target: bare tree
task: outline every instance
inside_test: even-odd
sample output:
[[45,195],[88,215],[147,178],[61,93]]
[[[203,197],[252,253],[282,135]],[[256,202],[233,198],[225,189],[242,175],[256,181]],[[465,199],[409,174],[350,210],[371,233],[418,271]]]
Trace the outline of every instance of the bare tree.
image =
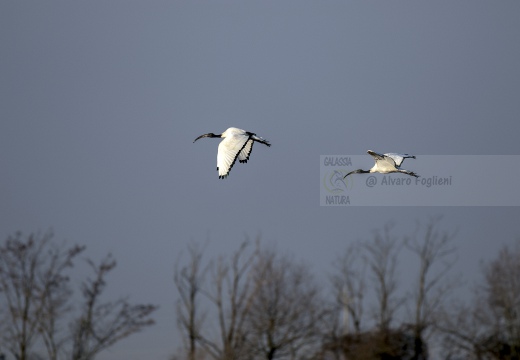
[[[187,347],[186,356],[190,360],[207,356],[217,360],[270,359],[286,356],[303,359],[310,349],[316,350],[319,346],[310,346],[317,343],[321,335],[320,323],[325,311],[319,296],[317,287],[313,281],[309,271],[304,265],[295,263],[286,257],[278,257],[274,251],[261,250],[259,240],[255,249],[251,249],[249,241],[245,241],[228,257],[219,257],[207,265],[203,265],[201,249],[195,245],[189,246],[189,261],[187,265],[176,270],[174,279],[179,296],[177,311],[177,315]],[[207,313],[201,314],[200,310],[206,304]]]
[[101,296],[106,286],[106,275],[115,268],[116,262],[110,254],[97,265],[92,260],[86,260],[95,274],[94,278],[89,278],[82,284],[82,291],[84,302],[81,315],[71,326],[73,337],[73,344],[72,359],[77,360],[89,360],[94,358],[97,353],[111,346],[118,341],[153,324],[153,320],[148,316],[158,308],[154,305],[130,305],[126,299],[101,303]]
[[71,297],[73,293],[69,283],[71,278],[64,272],[72,267],[74,258],[79,254],[84,251],[85,247],[76,246],[64,251],[59,247],[55,246],[47,252],[48,266],[40,275],[44,285],[42,295],[40,299],[42,308],[41,316],[39,322],[39,332],[47,350],[48,358],[52,360],[57,360],[61,349],[68,339],[68,335],[61,333],[62,324],[65,319],[64,315],[70,313],[73,307],[70,302]]
[[48,232],[42,235],[38,234],[31,234],[24,239],[19,231],[13,236],[9,236],[0,250],[0,293],[6,306],[7,311],[2,312],[1,331],[2,339],[9,347],[10,352],[19,360],[27,359],[28,353],[34,341],[38,336],[42,337],[47,349],[49,359],[56,359],[64,338],[58,339],[58,330],[56,324],[62,319],[62,315],[70,309],[68,302],[70,298],[69,278],[65,273],[68,268],[72,267],[73,259],[84,250],[84,247],[75,246],[66,250],[51,244],[52,232]]
[[498,359],[511,360],[520,358],[520,239],[513,248],[504,245],[497,258],[483,265],[483,285],[478,286],[475,290],[474,301],[468,305],[458,305],[448,318],[446,317],[440,327],[446,336],[445,342],[451,354],[458,354],[469,359]]
[[[190,360],[210,357],[216,360],[227,360],[242,359],[245,348],[245,335],[244,326],[251,303],[251,285],[248,281],[248,275],[255,253],[249,251],[249,241],[244,241],[230,257],[221,257],[206,264],[202,263],[203,251],[197,244],[188,246],[189,259],[187,265],[175,270],[174,281],[179,297],[177,304],[177,319],[182,332],[186,346],[186,357]],[[210,316],[201,313],[200,308],[209,309]]]
[[199,298],[204,285],[204,278],[208,268],[202,265],[203,250],[197,243],[188,245],[189,260],[188,264],[181,268],[178,261],[175,267],[174,281],[179,297],[176,310],[177,311],[178,325],[183,335],[188,360],[197,360],[197,345],[200,338],[201,327],[204,319],[204,315],[199,313]]
[[[432,329],[450,290],[454,288],[455,282],[445,280],[456,259],[455,250],[450,244],[454,234],[439,229],[440,218],[433,218],[424,228],[419,224],[412,236],[398,237],[393,234],[393,224],[388,224],[374,232],[374,237],[369,241],[348,247],[346,253],[335,262],[336,271],[331,278],[335,296],[344,314],[348,314],[347,326],[342,327],[347,330],[324,344],[333,355],[343,354],[347,359],[373,359],[377,354],[412,359],[427,359],[428,349],[426,339],[426,330]],[[413,287],[413,294],[407,297],[398,286],[398,261],[404,245],[418,258],[417,280]],[[375,329],[368,326],[363,309],[372,303],[372,315],[375,322]],[[400,310],[405,307],[412,309],[411,321],[405,321]],[[375,303],[366,302],[375,294]],[[353,331],[348,327],[353,324]]]
[[503,342],[508,344],[513,355],[520,358],[520,241],[517,241],[516,245],[512,250],[506,245],[499,253],[498,258],[485,266],[484,269],[486,284],[483,290],[486,295],[488,305],[496,320],[494,326],[496,332],[501,334]]
[[374,312],[378,328],[384,332],[389,330],[396,311],[403,303],[403,298],[397,298],[398,283],[397,280],[397,264],[398,256],[402,247],[402,242],[396,237],[391,234],[393,226],[392,224],[388,224],[383,227],[383,230],[376,230],[373,240],[363,245],[365,251],[364,255],[374,282],[373,285],[376,292],[377,302],[377,306]]
[[65,322],[74,316],[73,293],[68,273],[78,255],[84,251],[84,246],[75,246],[68,248],[52,244],[52,232],[43,235],[31,234],[25,238],[19,233],[8,237],[4,245],[0,247],[0,339],[18,360],[43,358],[38,354],[30,351],[34,343],[40,341],[45,345],[48,359],[54,360],[65,357],[67,353],[75,359],[93,359],[95,354],[112,345],[117,341],[153,323],[147,316],[157,308],[153,305],[131,305],[124,299],[113,302],[100,303],[100,297],[105,285],[105,275],[115,267],[115,261],[109,256],[98,265],[88,260],[96,275],[95,280],[89,279],[82,285],[85,304],[79,319],[71,325],[73,336],[63,330]]
[[419,268],[417,280],[412,296],[413,306],[413,320],[411,325],[414,336],[414,359],[418,360],[427,358],[427,350],[425,340],[425,331],[435,325],[443,303],[449,290],[453,289],[454,282],[448,281],[442,282],[455,263],[456,258],[455,249],[452,245],[454,234],[439,229],[440,218],[434,218],[426,225],[423,234],[419,223],[415,233],[410,237],[406,238],[405,245],[410,251],[418,257],[419,263]]
[[[387,224],[380,230],[375,230],[373,239],[367,242],[356,244],[347,248],[346,253],[337,259],[335,266],[336,270],[331,279],[335,296],[343,317],[348,317],[343,320],[342,333],[331,336],[324,344],[326,351],[338,358],[345,357],[349,359],[371,359],[373,355],[378,353],[392,356],[396,354],[395,350],[407,335],[391,328],[396,312],[404,302],[404,298],[398,296],[397,269],[397,262],[403,243],[401,239],[392,235],[392,224]],[[377,329],[373,329],[362,323],[369,324],[363,311],[367,305],[372,307],[372,315]],[[375,294],[375,302],[368,303],[373,294]],[[354,332],[349,328],[352,323]]]
[[[174,279],[180,297],[177,308],[177,316],[188,345],[188,358],[208,356],[217,360],[226,360],[243,359],[245,351],[245,324],[251,304],[252,294],[252,284],[248,281],[249,271],[254,258],[254,252],[249,252],[249,241],[244,241],[237,250],[229,258],[222,256],[206,265],[202,266],[202,251],[196,246],[189,247],[190,258],[189,264],[176,272]],[[213,309],[212,316],[208,318],[197,309],[201,306],[199,300],[204,301],[208,308]],[[199,299],[199,293],[203,295],[203,299]],[[208,275],[210,280],[205,281]]]
[[342,344],[348,334],[360,334],[361,330],[366,292],[366,265],[362,258],[362,247],[357,244],[347,248],[346,251],[333,262],[335,272],[328,277],[331,283],[335,301],[333,305],[329,305],[329,307],[326,319],[328,325],[323,341],[323,353],[319,359],[325,358],[327,354],[334,357],[338,360],[342,359]]
[[249,359],[257,358],[269,360],[280,358],[302,359],[317,351],[321,333],[320,324],[325,314],[324,302],[320,297],[318,286],[314,282],[312,276],[305,264],[297,264],[288,257],[278,255],[274,250],[259,250],[257,254],[251,273],[250,281],[254,284],[252,305],[247,318],[248,342],[250,354]]
[[474,303],[470,305],[462,304],[459,300],[451,305],[451,310],[444,315],[436,325],[444,336],[443,343],[443,357],[447,359],[485,359],[480,355],[479,346],[479,342],[485,332],[482,326],[481,319],[488,316],[485,315],[485,307],[481,307],[482,303],[478,297],[479,295],[475,293]]
[[350,332],[350,326],[351,322],[355,333],[359,333],[361,329],[366,291],[366,265],[362,259],[361,246],[349,246],[343,255],[338,258],[334,264],[336,271],[330,278],[337,303],[338,303],[340,312],[342,312],[343,322],[340,327],[343,335]]

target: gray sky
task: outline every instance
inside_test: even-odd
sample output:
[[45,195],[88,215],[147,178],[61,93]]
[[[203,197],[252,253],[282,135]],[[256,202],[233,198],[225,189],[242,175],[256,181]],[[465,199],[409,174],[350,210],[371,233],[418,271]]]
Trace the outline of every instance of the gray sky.
[[[518,155],[520,72],[520,3],[516,1],[389,1],[113,1],[78,2],[58,1],[0,1],[0,233],[2,239],[18,230],[26,233],[53,228],[58,239],[87,245],[87,254],[96,259],[111,251],[119,264],[109,280],[110,295],[130,295],[134,301],[158,303],[157,325],[101,354],[99,360],[150,358],[164,359],[175,351],[176,332],[172,275],[174,260],[190,240],[211,240],[209,256],[234,251],[247,233],[310,262],[318,274],[329,270],[329,262],[351,242],[369,238],[374,229],[394,220],[400,233],[412,232],[416,220],[424,222],[432,215],[443,215],[445,229],[458,229],[459,269],[471,279],[480,259],[492,258],[500,246],[517,238],[520,207],[319,207],[319,155],[364,154],[367,149],[383,152],[404,152],[419,155]],[[274,146],[256,145],[248,165],[236,164],[227,180],[219,180],[215,170],[218,139],[204,139],[194,144],[192,139],[206,132],[220,133],[232,125],[266,137]],[[492,164],[481,164],[497,172],[497,176],[507,176],[508,169],[495,169]]]

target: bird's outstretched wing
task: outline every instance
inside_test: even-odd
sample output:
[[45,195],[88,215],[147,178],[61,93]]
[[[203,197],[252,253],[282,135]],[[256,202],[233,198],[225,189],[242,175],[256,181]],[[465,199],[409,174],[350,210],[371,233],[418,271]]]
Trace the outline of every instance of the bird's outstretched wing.
[[415,160],[415,156],[407,154],[391,153],[386,153],[384,155],[393,159],[396,165],[396,167],[400,167],[405,158],[414,158]]
[[249,133],[251,137],[252,140],[256,141],[265,145],[269,147],[271,146],[270,142],[263,138],[253,133]]
[[371,155],[374,159],[376,163],[375,167],[378,169],[377,172],[386,172],[391,171],[397,168],[396,165],[395,160],[387,154],[383,154],[377,153],[371,150],[368,150],[367,153]]
[[250,137],[246,144],[240,152],[238,158],[239,162],[241,163],[245,163],[249,160],[250,154],[251,154],[254,142],[259,142],[269,147],[272,145],[265,139],[256,135],[256,134],[250,132],[246,132]]
[[377,153],[371,150],[368,150],[367,153],[373,157],[376,161],[379,160],[383,160],[385,156],[383,154]]
[[242,150],[239,152],[238,159],[240,163],[247,163],[251,154],[254,142],[252,139],[249,139],[246,143]]
[[[217,162],[217,169],[219,174],[219,178],[225,178],[227,177],[237,158],[242,151],[246,146],[249,141],[249,136],[237,134],[232,135],[227,137],[222,141],[220,143],[218,147]],[[250,154],[251,148],[249,152]]]

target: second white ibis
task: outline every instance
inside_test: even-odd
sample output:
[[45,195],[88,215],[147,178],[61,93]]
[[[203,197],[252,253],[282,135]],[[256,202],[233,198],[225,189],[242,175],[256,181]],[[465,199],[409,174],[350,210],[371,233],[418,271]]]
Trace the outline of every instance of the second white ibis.
[[366,170],[360,169],[349,172],[343,177],[345,178],[350,175],[356,173],[380,173],[384,174],[389,173],[401,173],[416,177],[420,176],[411,171],[400,169],[401,165],[406,158],[411,158],[415,159],[415,156],[407,154],[390,153],[382,154],[377,153],[371,150],[368,150],[367,153],[371,155],[375,160],[375,164],[370,170]]

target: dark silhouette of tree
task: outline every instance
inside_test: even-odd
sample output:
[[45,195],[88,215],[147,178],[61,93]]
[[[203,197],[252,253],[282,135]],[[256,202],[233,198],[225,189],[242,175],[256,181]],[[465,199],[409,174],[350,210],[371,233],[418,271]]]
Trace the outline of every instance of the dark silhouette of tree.
[[342,322],[338,328],[342,335],[351,331],[350,326],[352,324],[355,334],[361,332],[361,328],[364,311],[364,305],[367,285],[366,274],[366,264],[363,260],[363,249],[359,246],[349,246],[343,255],[338,258],[334,263],[335,272],[330,278],[338,308],[342,315]]
[[209,336],[202,338],[203,347],[216,359],[243,359],[245,350],[245,334],[244,327],[251,304],[252,292],[251,282],[248,281],[248,273],[254,257],[254,253],[246,253],[249,243],[246,241],[241,244],[238,250],[233,253],[229,261],[224,257],[219,257],[215,265],[211,267],[211,282],[213,286],[207,293],[209,300],[216,306],[219,331],[219,342],[211,340]]
[[74,258],[83,251],[85,247],[75,246],[65,250],[60,247],[51,244],[52,232],[48,232],[44,234],[30,234],[25,240],[19,231],[13,236],[9,236],[0,248],[0,295],[5,306],[0,306],[2,319],[0,327],[1,338],[15,358],[22,360],[27,359],[28,353],[35,339],[41,336],[46,347],[49,359],[56,359],[59,351],[65,340],[64,334],[60,334],[57,324],[70,309],[69,301],[71,293],[69,281],[66,271],[72,267]]
[[37,354],[30,351],[34,343],[40,340],[45,345],[48,359],[54,360],[70,356],[74,359],[93,359],[96,354],[124,338],[153,323],[149,316],[157,307],[153,305],[131,305],[124,299],[100,303],[100,297],[106,284],[105,275],[117,265],[110,255],[97,266],[91,260],[87,260],[95,274],[95,278],[86,280],[83,284],[82,290],[84,305],[77,319],[72,321],[69,332],[65,332],[65,323],[75,318],[73,291],[68,272],[73,266],[75,258],[86,249],[81,246],[66,247],[52,243],[53,234],[49,232],[44,234],[31,234],[24,238],[20,232],[8,237],[0,250],[0,339],[17,360],[42,358]]
[[125,298],[114,301],[101,302],[101,296],[106,286],[106,275],[116,267],[116,262],[110,254],[97,265],[92,260],[86,260],[96,276],[86,280],[82,285],[83,305],[80,317],[75,320],[71,326],[73,341],[72,360],[89,360],[94,358],[96,354],[111,346],[120,340],[142,330],[143,328],[154,324],[154,320],[149,317],[152,312],[156,310],[157,306],[149,304],[145,305],[131,305]]
[[448,350],[448,355],[452,357],[457,356],[469,359],[502,359],[507,360],[520,359],[520,240],[518,240],[513,248],[505,245],[496,258],[485,264],[482,269],[484,277],[483,284],[475,289],[474,301],[468,305],[459,303],[438,327],[445,333],[445,346]]
[[[340,333],[329,337],[324,343],[324,347],[329,354],[339,359],[412,359],[416,360],[428,358],[427,334],[432,333],[449,291],[455,284],[445,277],[455,261],[455,251],[451,245],[454,234],[439,229],[440,218],[433,218],[424,228],[419,224],[416,231],[410,236],[396,237],[393,232],[393,225],[389,224],[374,232],[374,237],[369,241],[348,247],[346,253],[338,258],[335,264],[335,272],[331,277],[334,295],[344,318]],[[398,285],[398,261],[404,249],[411,251],[418,259],[417,280],[412,286],[412,294],[406,294]],[[363,309],[372,304],[371,318],[366,319]],[[407,320],[401,309],[411,309],[411,314]]]
[[[375,230],[373,239],[347,248],[347,252],[336,261],[336,272],[331,278],[335,296],[342,310],[342,315],[347,317],[342,327],[342,332],[331,341],[324,342],[324,350],[340,359],[382,359],[405,358],[405,353],[397,351],[406,333],[393,329],[392,325],[396,312],[404,302],[404,297],[398,295],[397,269],[398,257],[403,246],[403,241],[392,234],[393,224],[387,224],[383,228]],[[376,324],[374,329],[369,329],[367,325],[363,326],[364,309],[367,305],[371,305],[370,321],[364,322]],[[352,333],[350,326],[351,322],[355,328]],[[376,301],[370,302],[372,293]]]
[[506,246],[500,251],[498,258],[486,265],[484,268],[485,279],[486,283],[484,287],[483,292],[486,296],[489,308],[493,315],[495,320],[493,327],[496,329],[490,337],[498,344],[502,354],[511,357],[520,357],[520,241],[517,241],[515,248],[512,249]]
[[[228,257],[219,257],[206,264],[202,262],[202,249],[195,245],[189,246],[189,259],[185,266],[176,268],[174,280],[179,296],[177,304],[177,315],[186,346],[184,358],[177,355],[176,359],[201,359],[208,357],[217,360],[234,360],[273,359],[284,358],[303,359],[319,348],[319,341],[322,331],[323,306],[320,301],[318,287],[314,284],[310,272],[306,267],[278,254],[274,251],[262,250],[258,240],[256,248],[252,249],[249,242],[245,241]],[[200,313],[202,308],[206,309],[205,314]]]
[[411,296],[413,313],[411,327],[413,331],[414,343],[414,360],[422,360],[427,358],[427,351],[425,333],[428,329],[433,329],[440,315],[443,303],[448,293],[456,284],[452,281],[444,281],[455,262],[456,258],[455,250],[452,245],[454,234],[439,229],[440,218],[434,218],[427,223],[423,232],[419,223],[416,232],[405,240],[405,245],[419,259],[419,268],[417,280]]
[[376,321],[378,329],[384,332],[389,329],[393,320],[395,313],[403,303],[404,299],[397,296],[398,285],[397,274],[397,266],[398,256],[402,247],[402,242],[392,234],[393,224],[386,224],[382,230],[376,230],[372,240],[362,245],[365,250],[364,254],[364,258],[368,265],[373,281],[373,287],[375,291],[377,300],[377,305],[373,311],[373,315]]
[[255,261],[251,271],[250,280],[254,285],[251,307],[247,319],[247,339],[250,358],[271,360],[280,358],[303,359],[317,351],[322,331],[321,327],[325,312],[324,302],[320,295],[319,289],[314,281],[307,265],[295,262],[288,257],[277,254],[275,250],[259,250],[256,254]]
[[[244,241],[235,252],[228,257],[220,257],[203,266],[201,262],[202,250],[195,245],[189,247],[189,260],[186,266],[177,269],[174,279],[179,296],[177,311],[177,318],[188,346],[186,355],[190,359],[207,356],[217,360],[228,360],[248,358],[245,354],[245,324],[251,304],[252,290],[252,284],[248,281],[249,271],[254,258],[254,252],[249,251],[250,245],[248,241]],[[203,301],[207,309],[213,310],[210,317],[203,316],[199,317],[199,307],[205,307],[198,302],[199,293],[204,297]]]
[[196,360],[198,355],[198,350],[197,346],[198,342],[201,338],[201,329],[204,318],[203,314],[199,314],[200,310],[199,305],[199,299],[204,286],[204,278],[208,269],[202,265],[203,251],[202,247],[196,243],[188,245],[189,260],[187,266],[181,267],[177,261],[174,274],[174,282],[179,296],[176,309],[179,329],[183,334],[184,345],[188,360]]

